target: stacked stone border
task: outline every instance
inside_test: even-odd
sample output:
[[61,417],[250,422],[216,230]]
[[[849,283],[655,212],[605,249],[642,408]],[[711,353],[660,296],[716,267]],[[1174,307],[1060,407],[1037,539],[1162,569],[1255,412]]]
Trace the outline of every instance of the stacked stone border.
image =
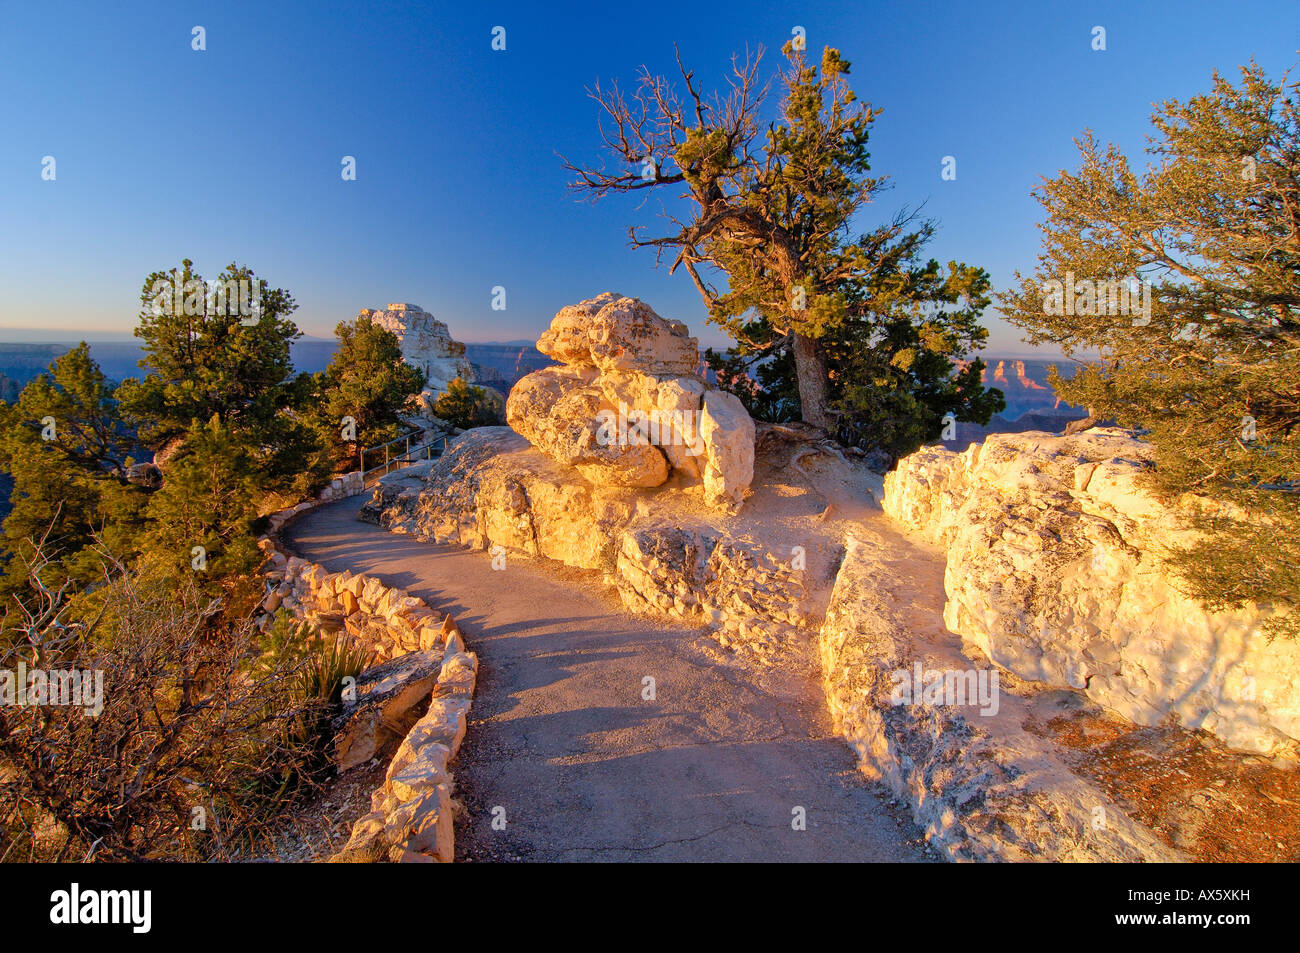
[[375,659],[389,661],[369,667],[358,679],[358,692],[346,694],[333,754],[340,771],[359,765],[382,750],[386,731],[408,722],[409,712],[428,700],[427,708],[400,740],[381,786],[372,793],[370,811],[353,825],[349,843],[329,860],[336,862],[452,862],[454,858],[454,780],[450,769],[464,736],[477,673],[477,656],[466,649],[453,617],[438,612],[404,590],[386,586],[377,577],[330,570],[285,551],[278,537],[283,527],[309,509],[363,492],[361,473],[351,473],[333,481],[318,497],[270,515],[270,532],[257,543],[269,560],[263,572],[271,589],[262,604],[264,626],[278,608],[369,651]]

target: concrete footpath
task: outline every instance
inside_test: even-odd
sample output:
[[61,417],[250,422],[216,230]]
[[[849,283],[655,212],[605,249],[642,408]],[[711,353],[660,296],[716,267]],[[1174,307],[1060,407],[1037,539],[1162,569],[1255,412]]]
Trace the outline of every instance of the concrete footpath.
[[[759,689],[743,668],[716,665],[691,646],[699,631],[664,625],[626,613],[588,573],[512,554],[499,572],[487,554],[418,541],[356,520],[360,497],[309,510],[281,534],[288,548],[330,570],[372,574],[455,616],[481,667],[468,733],[455,770],[459,798],[467,809],[457,820],[457,861],[928,861],[937,859],[904,809],[894,804],[882,786],[864,781],[845,742],[832,733],[820,685],[810,680],[802,697],[775,697]],[[647,678],[654,679],[654,700],[645,700]]]

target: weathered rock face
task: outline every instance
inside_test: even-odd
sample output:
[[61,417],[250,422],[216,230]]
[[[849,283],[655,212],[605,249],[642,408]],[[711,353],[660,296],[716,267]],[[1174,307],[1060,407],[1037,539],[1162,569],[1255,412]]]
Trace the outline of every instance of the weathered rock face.
[[[860,536],[850,536],[820,635],[822,671],[828,706],[835,728],[857,753],[862,771],[907,802],[930,843],[958,861],[1134,862],[1183,860],[1096,786],[1072,771],[1052,744],[1025,727],[1057,714],[1065,692],[1016,691],[1013,675],[994,682],[995,668],[975,650],[964,655],[956,637],[945,631],[935,607],[941,592],[942,566],[891,534],[864,521]],[[900,683],[917,688],[899,695]],[[1097,826],[1098,809],[1106,823]]]
[[555,559],[573,567],[613,569],[617,531],[635,515],[640,490],[590,484],[572,469],[555,462],[506,426],[474,428],[454,440],[433,464],[407,468],[382,481],[360,516],[400,532],[408,532],[436,541],[486,550],[498,545],[514,551]]
[[593,384],[595,372],[556,366],[537,371],[524,378],[513,388],[508,408],[508,422],[552,459],[575,468],[591,482],[633,487],[654,487],[664,483],[668,476],[668,464],[663,454],[650,445],[621,444],[602,440],[599,413],[606,402],[600,389]]
[[452,339],[447,325],[440,321],[417,305],[405,303],[390,303],[385,310],[363,309],[358,317],[369,317],[372,322],[395,333],[399,338],[404,359],[413,366],[423,371],[427,377],[426,392],[434,398],[443,393],[451,381],[458,377],[471,382],[474,373],[470,362],[465,359],[465,345]]
[[705,464],[703,474],[706,496],[718,500],[740,500],[753,477],[755,428],[752,420],[738,398],[733,394],[715,390],[704,395],[701,402],[699,435],[704,447]]
[[666,376],[688,376],[698,373],[700,359],[696,341],[682,322],[663,319],[642,301],[607,292],[596,297],[562,309],[538,341],[538,350],[565,364],[578,367],[595,367],[603,373],[638,373]]
[[[825,578],[839,557],[832,547],[817,548],[815,530],[803,528],[804,516],[793,516],[778,546],[773,533],[749,533],[745,514],[728,514],[702,507],[671,492],[592,484],[570,468],[552,460],[508,428],[475,428],[458,437],[434,463],[410,468],[383,479],[360,516],[398,533],[495,552],[546,557],[576,568],[600,570],[628,608],[718,629],[744,640],[758,654],[779,652],[821,608],[806,577]],[[814,513],[824,502],[807,503]]]
[[517,382],[507,402],[507,420],[512,428],[557,462],[577,468],[592,485],[656,487],[679,475],[684,485],[702,484],[708,504],[731,509],[740,505],[753,477],[754,424],[738,398],[710,387],[697,374],[700,362],[697,344],[681,322],[665,320],[639,300],[607,293],[561,310],[539,340],[538,349],[565,365],[534,372]]
[[1267,609],[1212,613],[1181,593],[1159,557],[1164,548],[1187,541],[1176,506],[1165,506],[1143,490],[1135,480],[1149,459],[1149,448],[1122,430],[1098,429],[1065,438],[1036,433],[994,435],[959,454],[928,447],[904,459],[885,481],[885,512],[942,547],[947,552],[945,622],[999,665],[1021,677],[1055,686],[1071,686],[1138,724],[1153,725],[1170,716],[1187,727],[1209,730],[1240,749],[1267,752],[1292,747],[1300,736],[1300,644],[1266,641],[1257,629]]

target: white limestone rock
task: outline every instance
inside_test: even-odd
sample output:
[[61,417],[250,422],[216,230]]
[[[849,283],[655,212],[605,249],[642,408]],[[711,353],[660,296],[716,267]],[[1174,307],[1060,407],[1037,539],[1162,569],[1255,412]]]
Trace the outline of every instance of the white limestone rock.
[[737,398],[709,387],[699,375],[700,361],[697,344],[683,323],[663,319],[642,301],[608,293],[561,309],[538,341],[538,349],[566,365],[532,373],[516,384],[507,403],[508,424],[554,460],[574,467],[596,486],[656,487],[676,476],[675,486],[702,486],[706,503],[729,510],[741,505],[753,477],[754,425]]
[[753,421],[736,395],[715,389],[703,395],[699,431],[705,449],[703,477],[707,499],[716,505],[739,506],[753,478],[755,429]]
[[635,371],[656,375],[682,376],[695,375],[701,366],[697,343],[682,322],[663,319],[642,301],[607,292],[594,298],[561,309],[546,332],[538,339],[538,350],[567,365],[597,367],[602,373]]
[[1030,433],[992,435],[960,454],[928,447],[904,459],[885,480],[885,513],[947,550],[945,623],[1003,667],[1021,677],[1059,687],[1073,687],[1137,724],[1154,725],[1171,716],[1186,727],[1211,731],[1236,748],[1266,753],[1295,748],[1300,732],[1300,644],[1266,639],[1258,630],[1271,609],[1251,605],[1239,611],[1210,612],[1182,593],[1160,553],[1190,540],[1180,523],[1181,502],[1165,505],[1146,492],[1137,479],[1150,460],[1150,447],[1123,430],[1096,428],[1070,437]]
[[427,379],[425,390],[430,402],[445,392],[451,381],[458,377],[470,382],[474,375],[472,365],[465,358],[465,346],[451,338],[448,326],[417,305],[406,303],[390,303],[384,310],[364,309],[358,314],[360,318],[369,318],[372,322],[393,332],[400,340],[403,357],[408,363],[424,372]]
[[600,411],[611,410],[600,389],[594,385],[595,370],[581,368],[553,367],[530,373],[513,388],[507,406],[507,421],[514,430],[556,461],[574,467],[592,484],[634,487],[660,486],[668,478],[668,466],[663,454],[653,446],[602,441]]

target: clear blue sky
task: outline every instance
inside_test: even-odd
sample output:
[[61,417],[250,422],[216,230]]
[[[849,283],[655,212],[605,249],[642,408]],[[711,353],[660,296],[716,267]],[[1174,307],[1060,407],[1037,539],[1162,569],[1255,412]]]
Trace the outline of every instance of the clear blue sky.
[[[884,111],[872,139],[873,165],[896,184],[874,215],[921,202],[942,227],[932,255],[982,264],[1002,286],[1015,268],[1031,269],[1038,247],[1038,207],[1029,194],[1039,177],[1076,164],[1072,138],[1089,126],[1134,154],[1141,148],[1152,101],[1204,91],[1214,68],[1230,71],[1253,56],[1275,76],[1300,59],[1300,2],[1068,2],[628,3],[565,7],[548,4],[122,3],[0,3],[0,327],[125,333],[133,326],[144,275],[190,256],[209,278],[234,258],[297,296],[299,326],[321,336],[363,308],[410,300],[448,322],[456,338],[471,341],[535,338],[559,307],[610,289],[643,298],[665,316],[684,319],[705,344],[721,342],[688,278],[655,268],[653,254],[626,247],[629,221],[654,222],[658,206],[625,196],[596,205],[574,202],[556,154],[596,158],[596,106],[583,92],[594,80],[631,79],[640,64],[671,71],[674,42],[707,87],[721,78],[732,52],[763,44],[772,70],[794,25],[804,26],[812,51],[833,44],[851,61],[854,90]],[[1016,333],[990,316],[992,351],[1024,351]],[[957,181],[939,179],[944,155],[958,158]],[[357,181],[340,179],[342,156],[357,157]],[[491,288],[507,288],[507,311],[490,310]],[[206,52],[190,50],[194,25],[206,27]],[[506,52],[490,49],[492,27],[506,27]],[[1089,47],[1095,24],[1107,29],[1107,51]],[[57,180],[41,181],[41,160],[56,157]]]

